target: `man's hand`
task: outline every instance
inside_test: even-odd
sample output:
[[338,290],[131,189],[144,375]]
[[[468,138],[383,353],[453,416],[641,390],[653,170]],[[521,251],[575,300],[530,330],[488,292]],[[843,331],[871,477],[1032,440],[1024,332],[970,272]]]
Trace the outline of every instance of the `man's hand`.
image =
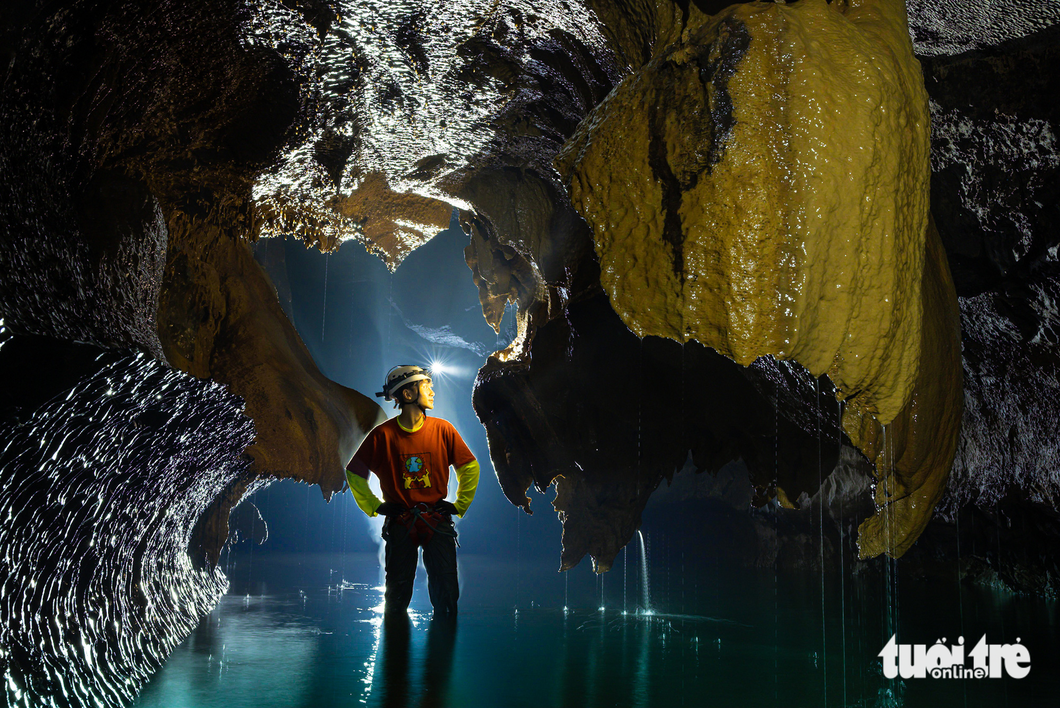
[[383,502],[376,510],[376,514],[384,516],[399,515],[405,511],[406,511],[405,507],[400,504],[393,502]]
[[434,505],[434,510],[447,514],[454,515],[459,515],[454,504],[446,500],[441,500]]

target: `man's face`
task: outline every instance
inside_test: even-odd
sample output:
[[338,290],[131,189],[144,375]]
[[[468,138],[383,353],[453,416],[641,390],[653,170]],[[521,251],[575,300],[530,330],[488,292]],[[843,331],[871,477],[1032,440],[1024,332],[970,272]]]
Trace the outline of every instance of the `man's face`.
[[415,402],[424,409],[433,409],[434,405],[434,395],[433,386],[431,380],[427,379],[419,382],[418,393],[418,397]]

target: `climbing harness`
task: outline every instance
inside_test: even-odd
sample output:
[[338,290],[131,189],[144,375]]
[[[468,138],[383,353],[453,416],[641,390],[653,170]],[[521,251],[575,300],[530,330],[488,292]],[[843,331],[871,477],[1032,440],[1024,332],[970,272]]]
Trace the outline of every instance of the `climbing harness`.
[[[447,528],[444,522],[451,522],[451,515],[438,511],[424,503],[419,503],[399,515],[387,518],[392,523],[399,523],[407,529],[409,539],[418,546],[426,546],[436,532],[457,539],[456,529]],[[455,543],[459,548],[459,540]]]

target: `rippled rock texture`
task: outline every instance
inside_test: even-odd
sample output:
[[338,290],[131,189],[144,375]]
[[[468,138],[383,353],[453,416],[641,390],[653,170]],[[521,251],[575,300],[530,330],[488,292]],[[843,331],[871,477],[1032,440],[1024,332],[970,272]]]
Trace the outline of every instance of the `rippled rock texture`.
[[[375,403],[322,377],[278,304],[275,293],[249,252],[256,221],[251,202],[253,182],[308,113],[295,49],[253,45],[244,30],[255,11],[244,3],[78,3],[25,5],[2,15],[4,82],[0,105],[0,317],[10,331],[109,347],[126,357],[103,374],[89,364],[63,362],[75,376],[61,392],[45,379],[41,388],[68,398],[72,419],[39,394],[4,406],[15,426],[5,431],[4,508],[26,520],[5,530],[4,655],[9,702],[35,706],[45,699],[69,705],[126,701],[225,590],[224,576],[212,569],[229,535],[228,514],[246,493],[278,476],[318,483],[326,496],[343,488],[343,464],[382,412]],[[55,460],[38,458],[37,442],[46,431],[48,439],[72,441]],[[54,360],[45,355],[4,371],[5,377]],[[60,625],[37,624],[41,618],[59,618]]]
[[42,338],[19,337],[0,343],[0,361],[5,367],[28,366],[63,351],[69,372],[53,398],[36,408],[28,397],[43,387],[5,386],[6,402],[26,402],[32,413],[7,410],[0,426],[0,512],[5,520],[0,530],[0,617],[0,662],[7,705],[125,705],[226,590],[229,583],[220,570],[202,563],[205,550],[196,544],[196,525],[221,489],[249,476],[241,452],[254,438],[253,423],[243,415],[241,401],[220,385],[193,379],[143,354],[123,355]]
[[[3,137],[5,238],[0,249],[0,263],[8,272],[2,313],[13,330],[144,350],[193,375],[224,383],[245,399],[258,433],[250,452],[257,475],[299,478],[320,485],[326,496],[344,487],[343,467],[363,435],[383,414],[374,401],[323,378],[280,307],[268,279],[251,257],[248,240],[256,237],[259,221],[251,201],[253,183],[307,116],[309,92],[301,75],[313,46],[295,31],[282,46],[255,43],[246,30],[259,12],[239,1],[211,5],[205,10],[195,3],[164,3],[156,9],[115,1],[99,6],[84,2],[11,20],[24,20],[6,80],[2,106],[7,126]],[[218,510],[213,558],[224,542],[227,507]]]

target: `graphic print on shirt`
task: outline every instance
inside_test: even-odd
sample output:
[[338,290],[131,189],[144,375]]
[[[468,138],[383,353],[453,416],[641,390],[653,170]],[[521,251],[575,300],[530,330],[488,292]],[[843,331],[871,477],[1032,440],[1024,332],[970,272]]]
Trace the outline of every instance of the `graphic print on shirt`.
[[431,487],[430,474],[430,452],[419,452],[418,453],[406,454],[401,455],[404,467],[403,484],[404,489],[426,489]]

